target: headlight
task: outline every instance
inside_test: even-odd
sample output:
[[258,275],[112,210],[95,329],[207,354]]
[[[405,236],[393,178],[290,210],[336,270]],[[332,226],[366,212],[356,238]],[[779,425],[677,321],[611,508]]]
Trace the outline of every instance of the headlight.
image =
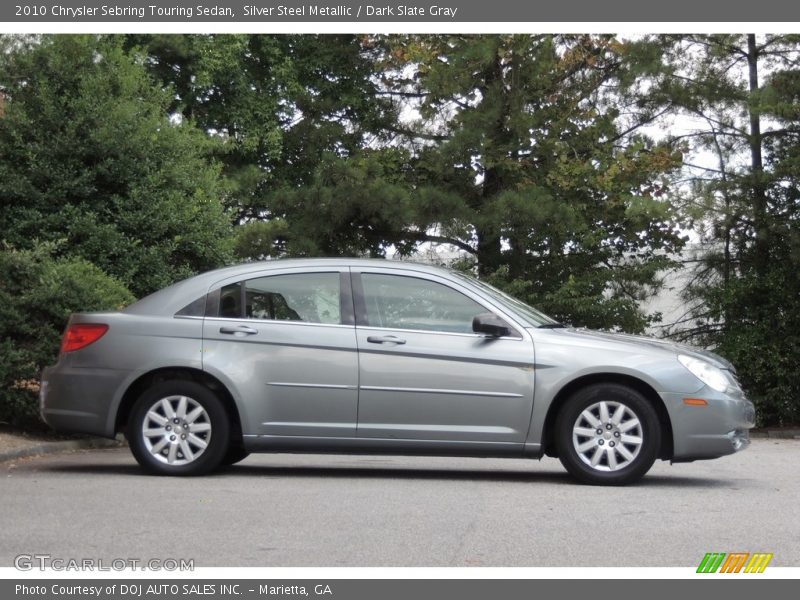
[[707,362],[687,355],[679,355],[678,359],[683,366],[704,383],[716,391],[723,392],[728,389],[730,382],[728,378],[722,370]]

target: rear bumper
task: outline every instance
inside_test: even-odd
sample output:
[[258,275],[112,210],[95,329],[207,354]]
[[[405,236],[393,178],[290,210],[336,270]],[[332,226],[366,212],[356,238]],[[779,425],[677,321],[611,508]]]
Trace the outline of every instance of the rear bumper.
[[113,438],[115,435],[112,405],[116,394],[129,373],[125,371],[107,369],[75,368],[57,366],[44,369],[42,373],[39,401],[41,418],[56,431],[67,433],[81,433]]
[[706,390],[702,394],[690,394],[691,398],[700,398],[708,403],[704,406],[687,405],[683,401],[686,394],[665,393],[661,395],[667,408],[671,420],[673,432],[673,462],[680,462],[716,458],[746,449],[750,445],[749,431],[755,424],[755,411],[752,402],[743,397]]

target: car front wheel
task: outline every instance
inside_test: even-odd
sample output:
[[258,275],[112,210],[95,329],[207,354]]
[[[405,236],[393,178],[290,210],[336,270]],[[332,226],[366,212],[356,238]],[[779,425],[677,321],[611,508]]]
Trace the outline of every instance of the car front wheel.
[[639,392],[624,385],[607,383],[589,386],[578,391],[567,400],[556,419],[555,438],[559,458],[569,473],[581,482],[594,485],[623,485],[632,483],[642,478],[651,467],[657,456],[661,443],[661,429],[657,413],[651,403]]
[[133,406],[128,425],[127,436],[132,453],[141,466],[148,472],[165,475],[198,475],[208,473],[220,465],[228,449],[230,424],[227,414],[221,402],[211,390],[197,383],[189,381],[169,381],[157,384],[145,391]]

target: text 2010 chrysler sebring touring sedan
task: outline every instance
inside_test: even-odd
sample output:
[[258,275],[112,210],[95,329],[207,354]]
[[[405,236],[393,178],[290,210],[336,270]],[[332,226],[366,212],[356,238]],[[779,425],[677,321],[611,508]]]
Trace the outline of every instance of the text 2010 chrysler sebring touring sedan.
[[641,478],[657,458],[680,461],[714,458],[746,448],[754,421],[754,407],[744,396],[730,364],[717,355],[653,339],[567,328],[512,297],[458,272],[411,263],[347,259],[309,259],[247,264],[205,273],[155,293],[118,312],[74,314],[68,323],[58,364],[43,371],[41,406],[42,417],[56,430],[111,436],[124,430],[135,458],[149,472],[168,475],[201,474],[257,451],[341,452],[526,457],[557,456],[573,477],[592,484],[624,484]]

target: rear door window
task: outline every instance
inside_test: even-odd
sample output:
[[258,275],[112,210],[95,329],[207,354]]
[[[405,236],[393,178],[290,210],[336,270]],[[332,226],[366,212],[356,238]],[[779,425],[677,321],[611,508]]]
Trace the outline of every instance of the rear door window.
[[323,272],[266,276],[224,286],[220,292],[219,317],[330,324],[341,324],[340,287],[340,276],[339,272],[327,273]]

